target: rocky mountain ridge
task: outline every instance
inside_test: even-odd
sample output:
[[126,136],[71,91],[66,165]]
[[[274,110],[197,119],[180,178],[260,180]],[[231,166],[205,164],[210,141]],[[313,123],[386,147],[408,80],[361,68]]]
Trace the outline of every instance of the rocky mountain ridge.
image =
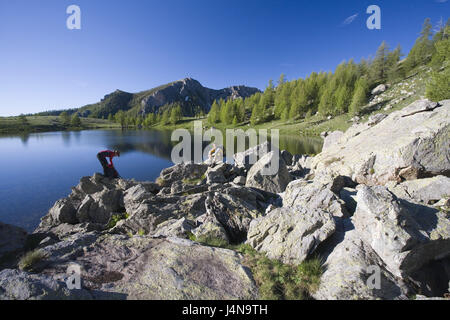
[[137,93],[130,93],[118,90],[106,95],[100,102],[82,107],[77,111],[83,116],[87,116],[106,117],[110,114],[115,114],[118,110],[129,111],[142,115],[158,112],[161,107],[172,104],[177,103],[181,105],[184,116],[194,116],[196,112],[201,111],[207,113],[215,100],[224,99],[224,100],[242,98],[247,97],[261,91],[258,89],[245,86],[233,86],[218,90],[205,87],[197,80],[190,78],[186,78],[181,80],[176,81],[145,91]]

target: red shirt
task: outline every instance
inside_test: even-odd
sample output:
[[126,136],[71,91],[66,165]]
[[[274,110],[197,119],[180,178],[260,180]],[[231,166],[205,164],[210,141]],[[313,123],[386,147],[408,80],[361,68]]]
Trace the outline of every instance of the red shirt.
[[102,155],[102,156],[106,158],[107,157],[109,158],[109,162],[108,167],[110,167],[110,168],[114,167],[112,159],[116,156],[114,151],[109,150],[105,150],[98,153]]

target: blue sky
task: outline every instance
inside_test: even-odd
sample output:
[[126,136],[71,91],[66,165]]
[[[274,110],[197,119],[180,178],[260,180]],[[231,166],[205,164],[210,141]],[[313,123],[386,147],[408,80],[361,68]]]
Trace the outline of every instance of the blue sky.
[[[435,25],[440,19],[447,20],[450,7],[450,0],[347,0],[343,1],[259,0],[132,0],[124,1],[88,0],[14,0],[0,0],[0,116],[15,115],[45,110],[78,107],[99,101],[104,95],[118,89],[133,92],[145,90],[174,80],[190,77],[197,79],[205,86],[218,89],[226,86],[243,84],[264,89],[269,79],[276,80],[282,72],[290,79],[304,77],[314,71],[331,71],[345,59],[367,57],[375,52],[379,44],[385,39],[393,48],[399,43],[405,52],[409,51],[417,37],[424,19],[429,16]],[[373,3],[381,7],[382,30],[370,30],[366,28],[366,8]],[[66,26],[66,8],[73,3],[81,8],[81,30],[69,30]]]

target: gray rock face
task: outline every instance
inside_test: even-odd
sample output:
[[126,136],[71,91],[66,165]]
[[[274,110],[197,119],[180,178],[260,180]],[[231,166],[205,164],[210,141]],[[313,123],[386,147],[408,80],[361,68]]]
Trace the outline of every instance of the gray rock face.
[[260,91],[257,89],[244,86],[234,86],[218,90],[211,89],[204,87],[196,80],[189,78],[187,78],[182,80],[176,81],[161,88],[156,88],[148,94],[143,97],[141,101],[141,112],[144,114],[151,112],[157,112],[161,106],[177,102],[182,104],[183,114],[187,116],[194,116],[194,106],[200,106],[204,111],[208,111],[214,100],[224,99],[225,100],[230,99],[245,98]]
[[291,166],[293,161],[293,157],[291,153],[290,152],[286,150],[282,150],[280,153],[281,158],[283,159],[286,165]]
[[385,84],[381,84],[379,85],[371,91],[372,96],[373,95],[377,95],[382,93],[386,91],[387,90],[387,86]]
[[333,218],[331,214],[319,209],[308,209],[298,206],[289,208],[278,208],[271,211],[265,216],[253,220],[250,225],[247,242],[257,250],[265,253],[269,258],[278,259],[285,263],[294,264],[299,264],[309,256],[317,247],[322,242],[328,238],[335,232],[336,226]]
[[331,146],[335,145],[344,134],[342,131],[333,131],[335,132],[328,133],[324,138],[324,144],[322,150],[326,150],[327,149]]
[[[247,176],[246,186],[261,189],[268,192],[277,193],[283,192],[288,184],[292,181],[292,177],[289,172],[283,159],[276,154],[275,151],[271,151],[255,163],[250,169]],[[265,172],[269,167],[274,165],[279,167],[275,174],[269,174]]]
[[0,222],[0,264],[4,258],[9,255],[18,252],[22,250],[25,244],[27,236],[27,232],[23,229],[18,227],[6,224]]
[[182,163],[184,164],[179,164],[163,170],[162,171],[157,181],[162,187],[166,187],[171,186],[172,182],[179,181],[185,180],[185,181],[202,179],[208,169],[208,165],[204,164],[186,163]]
[[197,239],[219,239],[229,243],[230,241],[226,231],[224,228],[214,215],[205,214],[205,215],[198,218],[197,221],[200,225],[191,231]]
[[[355,230],[348,230],[343,234],[335,236],[344,238],[339,240],[331,253],[326,259],[324,263],[325,271],[321,278],[321,282],[319,288],[313,295],[315,299],[324,300],[345,300],[402,299],[406,298],[407,290],[393,274],[386,270],[384,263],[370,246],[363,242]],[[380,272],[380,288],[375,287],[376,283],[371,277],[376,273],[377,267]]]
[[257,192],[247,188],[241,187],[232,187],[223,189],[218,192],[214,192],[209,194],[206,200],[206,209],[207,215],[215,217],[220,224],[224,227],[231,242],[236,243],[242,242],[246,238],[248,229],[251,221],[261,215],[264,211],[265,207],[261,205],[264,198],[262,195]]
[[[83,289],[89,292],[94,299],[134,299],[144,300],[165,299],[169,300],[184,299],[256,299],[258,292],[253,280],[249,275],[243,264],[242,256],[229,250],[201,246],[190,241],[177,238],[155,239],[144,236],[105,235],[101,237],[94,243],[88,247],[70,261],[81,266],[82,272],[81,276]],[[55,279],[67,277],[65,273],[68,263],[61,263],[56,261],[46,267],[45,273]]]
[[386,185],[390,191],[400,198],[407,199],[420,202],[427,204],[431,204],[432,202],[436,202],[449,195],[450,193],[450,178],[443,176],[436,176],[436,177],[413,180],[403,182],[399,184],[393,182]]
[[369,126],[373,126],[379,123],[387,117],[387,115],[385,114],[380,113],[375,115],[370,116],[367,123]]
[[233,181],[233,183],[241,185],[245,185],[246,181],[246,177],[242,176],[240,176],[236,177]]
[[51,276],[40,274],[31,274],[17,270],[7,269],[0,272],[0,300],[81,300],[91,300],[92,298],[91,294],[86,290],[69,290],[65,282],[56,280]]
[[57,201],[55,205],[50,209],[50,214],[54,221],[60,222],[61,223],[65,223],[74,224],[78,221],[77,220],[76,214],[77,212],[70,200],[66,199],[62,199]]
[[264,143],[248,149],[243,152],[237,153],[233,155],[234,164],[238,167],[248,169],[254,164],[261,158],[270,151],[270,143],[266,142]]
[[312,168],[316,173],[324,172],[330,175],[341,175],[351,177],[355,182],[371,185],[383,185],[390,181],[410,180],[439,174],[448,176],[450,171],[450,147],[448,143],[448,137],[450,133],[450,100],[442,101],[442,107],[425,100],[421,100],[414,103],[400,111],[394,112],[376,125],[372,127],[366,124],[352,126],[337,142],[312,159]]
[[341,217],[346,215],[345,204],[342,200],[340,200],[332,190],[332,181],[328,184],[318,181],[310,181],[299,179],[291,182],[287,187],[285,192],[282,197],[283,199],[283,206],[288,207],[294,207],[298,206],[315,209],[321,209],[329,212],[334,216]]
[[[395,275],[400,277],[414,272],[430,261],[450,255],[450,221],[446,214],[434,209],[414,206],[410,208],[399,202],[385,187],[377,186],[375,187],[364,187],[359,190],[357,196],[357,209],[352,219],[356,229],[365,243],[370,245],[385,263],[388,269]],[[418,211],[413,211],[415,207]]]

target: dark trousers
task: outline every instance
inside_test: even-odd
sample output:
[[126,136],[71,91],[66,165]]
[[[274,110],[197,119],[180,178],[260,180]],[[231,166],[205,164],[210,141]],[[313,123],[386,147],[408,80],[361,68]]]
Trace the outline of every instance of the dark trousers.
[[108,165],[108,161],[105,159],[107,158],[100,153],[96,155],[98,156],[97,157],[102,166],[104,174],[105,177],[112,178],[116,178],[119,176],[117,170],[113,167],[109,167]]

